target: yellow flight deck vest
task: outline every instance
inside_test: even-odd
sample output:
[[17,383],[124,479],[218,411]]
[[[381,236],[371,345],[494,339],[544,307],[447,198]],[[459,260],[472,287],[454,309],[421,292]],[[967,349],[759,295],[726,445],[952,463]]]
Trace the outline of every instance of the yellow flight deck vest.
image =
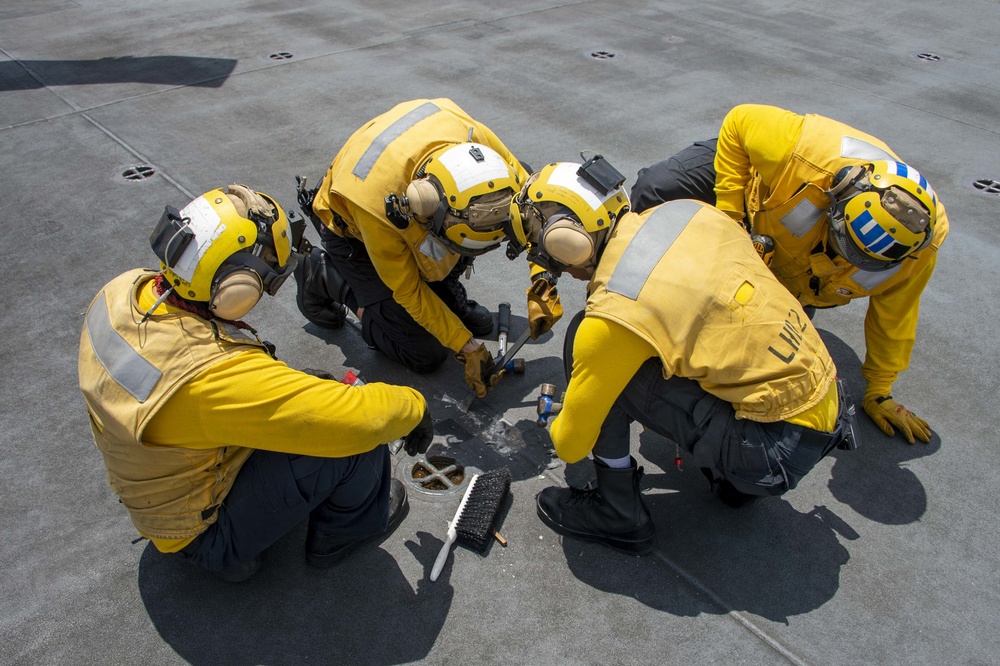
[[[469,130],[473,129],[472,140],[489,146],[506,158],[516,172],[522,169],[503,144],[499,145],[492,133],[482,131],[481,126],[450,99],[434,99],[401,103],[355,132],[336,156],[315,197],[312,210],[334,233],[362,240],[362,232],[351,218],[345,202],[350,202],[368,212],[382,224],[400,234],[413,254],[421,274],[428,281],[440,281],[448,275],[460,258],[429,233],[426,226],[413,221],[401,231],[386,219],[384,198],[391,193],[401,196],[419,168],[434,151],[469,140]],[[343,220],[347,228],[342,228],[334,222],[334,212]]]
[[900,160],[886,144],[876,138],[837,121],[813,114],[804,115],[801,135],[785,166],[772,182],[764,183],[759,173],[751,168],[751,180],[746,190],[746,210],[753,232],[773,237],[775,248],[770,269],[782,284],[804,305],[827,307],[847,304],[852,299],[879,293],[907,279],[929,261],[946,237],[949,225],[944,209],[939,200],[933,239],[929,246],[909,259],[887,270],[872,272],[858,269],[839,256],[832,259],[819,248],[826,246],[828,234],[827,213],[830,202],[825,192],[830,188],[833,177],[843,167],[869,163],[878,160]]
[[748,235],[720,210],[693,200],[678,200],[623,217],[603,253],[591,282],[586,315],[605,318],[627,328],[654,346],[662,363],[665,379],[675,375],[697,381],[704,390],[733,405],[737,417],[763,422],[783,421],[818,404],[826,395],[835,376],[835,364],[800,304],[776,281],[756,253]]
[[216,363],[249,350],[264,348],[254,335],[217,320],[206,320],[188,312],[150,317],[143,323],[137,300],[141,287],[157,273],[140,269],[116,277],[100,291],[88,309],[81,338],[79,361],[79,380],[89,414],[94,441],[104,457],[110,486],[121,499],[138,531],[148,538],[179,539],[196,536],[217,519],[218,509],[252,450],[238,446],[201,450],[162,446],[143,440],[143,430],[157,412],[177,390],[198,373]]

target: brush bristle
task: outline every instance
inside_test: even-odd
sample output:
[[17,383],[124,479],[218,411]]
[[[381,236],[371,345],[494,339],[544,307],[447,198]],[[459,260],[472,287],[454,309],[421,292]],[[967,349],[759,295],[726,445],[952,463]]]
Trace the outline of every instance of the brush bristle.
[[468,499],[455,524],[458,541],[480,552],[485,550],[492,536],[491,530],[502,503],[510,489],[511,479],[510,471],[506,466],[498,469],[478,475],[475,479]]

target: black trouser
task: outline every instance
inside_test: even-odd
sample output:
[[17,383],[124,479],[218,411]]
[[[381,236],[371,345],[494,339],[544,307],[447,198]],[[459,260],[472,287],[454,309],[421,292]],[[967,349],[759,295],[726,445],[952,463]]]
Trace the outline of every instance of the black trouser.
[[[643,364],[619,396],[605,420],[593,449],[594,455],[610,459],[622,458],[630,454],[629,424],[634,421],[673,441],[693,456],[695,464],[716,479],[726,478],[738,491],[752,495],[779,495],[793,488],[840,440],[839,434],[820,433],[789,422],[763,423],[737,418],[732,405],[708,393],[695,381],[675,376],[664,380],[660,361],[653,357]],[[579,312],[569,324],[564,345],[564,360],[567,377],[571,376],[573,340],[585,313]]]
[[714,206],[716,202],[715,188],[716,172],[714,166],[717,138],[705,141],[697,142],[663,161],[639,170],[636,181],[631,190],[630,199],[633,211],[638,213],[664,202],[680,199],[695,199]]
[[310,528],[322,533],[339,536],[364,537],[384,531],[387,526],[391,472],[387,446],[379,446],[371,451],[344,458],[325,458],[255,450],[245,462],[219,511],[218,520],[180,552],[181,556],[209,570],[219,571],[251,560],[308,517]]
[[362,337],[367,344],[412,370],[419,373],[431,372],[445,362],[451,352],[409,314],[393,297],[392,290],[384,283],[374,267],[363,243],[359,240],[340,237],[322,226],[320,234],[323,245],[333,265],[350,286],[359,308],[364,308],[362,323]]

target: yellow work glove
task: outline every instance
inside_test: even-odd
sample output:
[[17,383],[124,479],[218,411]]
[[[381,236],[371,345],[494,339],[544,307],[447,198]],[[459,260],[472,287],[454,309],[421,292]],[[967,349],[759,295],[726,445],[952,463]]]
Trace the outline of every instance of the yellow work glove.
[[895,401],[889,395],[884,397],[872,395],[865,398],[862,404],[864,410],[880,429],[888,436],[894,436],[894,426],[899,429],[910,444],[915,444],[915,436],[924,442],[929,442],[931,433],[929,426],[926,422]]
[[458,361],[463,363],[465,368],[465,381],[475,391],[477,396],[481,398],[486,396],[488,391],[484,381],[484,376],[494,361],[491,357],[484,344],[480,343],[473,352],[467,353],[458,352],[455,356]]
[[536,278],[526,292],[527,296],[527,309],[530,335],[532,339],[536,339],[550,330],[555,323],[561,318],[563,311],[556,286],[549,280],[548,273],[542,273],[540,277]]

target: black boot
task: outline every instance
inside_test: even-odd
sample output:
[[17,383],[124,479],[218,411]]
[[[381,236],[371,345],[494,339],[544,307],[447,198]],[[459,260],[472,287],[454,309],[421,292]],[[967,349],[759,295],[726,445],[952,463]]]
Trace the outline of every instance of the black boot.
[[346,318],[346,306],[351,288],[331,263],[328,253],[314,246],[311,253],[301,258],[294,271],[297,287],[297,306],[304,316],[311,322],[320,327],[331,329],[342,328]]
[[595,460],[597,479],[592,489],[558,488],[550,486],[537,495],[537,509],[540,519],[555,531],[566,536],[601,543],[615,549],[634,554],[647,554],[653,547],[655,529],[639,488],[643,471],[632,458],[632,467],[624,469],[613,469]]
[[468,298],[466,290],[460,281],[460,277],[469,264],[464,260],[459,262],[447,277],[442,281],[427,283],[431,288],[441,299],[450,310],[454,312],[475,337],[482,337],[490,334],[493,329],[493,317],[489,310]]
[[386,536],[398,526],[408,511],[408,502],[405,487],[399,480],[394,478],[390,480],[389,513],[387,526],[384,531],[361,537],[350,537],[331,535],[316,531],[310,526],[307,534],[306,547],[306,560],[309,565],[319,568],[328,568],[342,561],[359,546],[369,541]]

